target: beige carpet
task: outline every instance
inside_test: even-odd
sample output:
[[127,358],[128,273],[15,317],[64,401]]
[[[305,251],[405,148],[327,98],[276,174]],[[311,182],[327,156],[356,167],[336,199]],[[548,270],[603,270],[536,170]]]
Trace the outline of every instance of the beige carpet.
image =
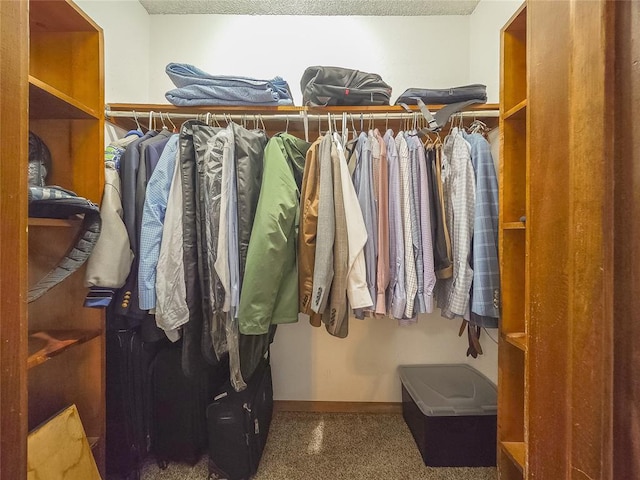
[[[400,414],[325,414],[281,412],[274,415],[268,440],[259,469],[253,480],[464,480],[496,480],[496,468],[435,468],[425,467],[412,436]],[[142,480],[203,480],[207,478],[207,457],[194,467],[172,464],[165,470],[159,470],[155,463],[149,462],[143,470]]]

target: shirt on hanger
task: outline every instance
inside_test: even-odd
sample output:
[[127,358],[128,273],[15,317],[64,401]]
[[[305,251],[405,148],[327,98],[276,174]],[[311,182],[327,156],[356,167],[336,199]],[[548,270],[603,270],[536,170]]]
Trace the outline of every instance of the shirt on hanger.
[[315,259],[311,305],[312,310],[321,315],[326,308],[334,273],[333,264],[333,255],[335,232],[335,215],[331,151],[333,142],[330,134],[326,135],[320,144],[318,157],[319,165],[319,189],[318,218]]
[[156,292],[156,311],[155,315],[156,323],[165,333],[170,340],[176,342],[180,337],[179,328],[189,321],[189,310],[187,305],[183,250],[183,235],[182,222],[183,204],[181,171],[178,159],[179,153],[176,153],[176,159],[166,208],[157,267],[155,288]]
[[475,176],[471,162],[470,147],[456,127],[445,141],[445,147],[443,159],[444,183],[444,193],[448,228],[452,233],[451,237],[453,261],[453,276],[440,282],[438,294],[438,305],[446,318],[469,315],[469,299],[471,286],[473,279],[473,271],[469,263],[474,223],[475,197]]
[[418,288],[418,282],[413,247],[413,234],[411,216],[411,185],[409,161],[409,152],[407,143],[404,136],[404,132],[400,131],[396,136],[395,141],[399,156],[400,172],[400,195],[401,199],[404,240],[405,289],[406,293],[406,302],[404,314],[404,319],[400,320],[401,324],[408,324],[415,323],[414,314],[415,299]]
[[159,255],[163,229],[170,189],[174,175],[179,136],[174,134],[167,142],[162,154],[147,186],[145,202],[142,216],[139,255],[138,283],[139,293],[139,305],[141,310],[148,310],[155,309],[156,303],[156,294],[155,289],[157,264]]
[[498,185],[492,156],[489,144],[483,136],[477,133],[471,134],[462,133],[464,137],[471,147],[471,157],[476,176],[476,196],[474,216],[473,251],[473,279],[471,305],[472,323],[492,328],[498,328],[499,306],[498,302],[500,283],[500,277],[498,257]]
[[389,227],[389,284],[387,294],[387,308],[390,316],[399,320],[403,317],[406,305],[404,258],[404,238],[399,158],[392,130],[387,130],[384,139],[387,149],[389,197],[388,211]]

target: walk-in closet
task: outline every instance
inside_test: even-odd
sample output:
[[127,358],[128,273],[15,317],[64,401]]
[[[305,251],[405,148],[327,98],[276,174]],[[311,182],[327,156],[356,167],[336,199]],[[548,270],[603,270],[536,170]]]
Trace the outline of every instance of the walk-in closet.
[[639,314],[640,134],[636,119],[640,113],[640,3],[632,0],[558,0],[382,1],[2,0],[0,10],[0,479],[13,480],[427,480],[640,479],[640,358],[633,345],[640,332]]

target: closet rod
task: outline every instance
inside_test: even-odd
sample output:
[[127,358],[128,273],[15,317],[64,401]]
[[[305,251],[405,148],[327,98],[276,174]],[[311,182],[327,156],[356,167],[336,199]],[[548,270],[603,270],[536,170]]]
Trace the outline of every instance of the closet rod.
[[[160,120],[161,117],[175,119],[203,119],[209,114],[211,119],[224,120],[225,117],[234,121],[241,121],[254,118],[266,121],[271,120],[285,120],[304,121],[306,112],[302,111],[296,114],[282,113],[242,113],[244,114],[213,112],[175,113],[160,111],[143,112],[125,111],[114,111],[107,108],[105,112],[105,118],[122,118],[137,119],[143,121],[151,116]],[[348,118],[359,119],[361,115],[364,120],[372,119],[377,120],[402,120],[410,118],[414,115],[420,115],[420,111],[406,112],[370,113],[364,112],[346,112]],[[499,110],[475,110],[456,113],[464,117],[491,118],[499,118]],[[342,116],[342,112],[328,112],[326,113],[306,113],[306,119],[314,121],[326,121],[328,114],[337,119]]]

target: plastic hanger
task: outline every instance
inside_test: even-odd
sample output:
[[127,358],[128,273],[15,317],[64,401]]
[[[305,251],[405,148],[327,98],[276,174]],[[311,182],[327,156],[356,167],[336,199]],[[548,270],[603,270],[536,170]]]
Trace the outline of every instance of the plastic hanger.
[[153,130],[153,111],[150,111],[149,114],[149,118],[148,129],[149,131]]
[[177,132],[177,128],[173,121],[171,120],[170,115],[168,112],[166,114],[168,122],[172,125],[172,132],[175,133]]
[[142,133],[142,128],[139,122],[138,118],[138,114],[134,111],[133,112],[134,118],[137,128],[138,131]]
[[164,120],[164,118],[162,112],[159,112],[160,120],[162,125],[162,129],[168,131],[168,128]]

